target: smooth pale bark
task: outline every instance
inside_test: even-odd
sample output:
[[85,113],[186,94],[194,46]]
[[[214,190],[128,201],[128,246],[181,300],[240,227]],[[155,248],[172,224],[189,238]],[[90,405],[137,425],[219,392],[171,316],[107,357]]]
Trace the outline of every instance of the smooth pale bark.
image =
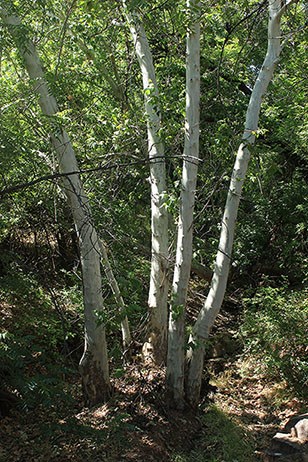
[[[77,42],[80,48],[85,54],[87,60],[92,61],[97,69],[100,73],[103,78],[108,84],[114,98],[123,104],[126,104],[126,100],[122,84],[120,83],[120,79],[116,68],[114,63],[114,78],[110,75],[107,68],[103,64],[97,57],[93,51],[88,47],[84,40],[77,38]],[[68,35],[73,36],[73,32],[68,28]],[[112,55],[112,62],[114,59]]]
[[[110,263],[106,246],[102,239],[99,239],[99,245],[102,258],[102,262],[105,273],[112,291],[115,299],[117,303],[118,311],[123,314],[125,313],[125,304],[119,287],[117,281],[115,277]],[[131,336],[128,319],[126,315],[123,315],[123,319],[121,320],[122,342],[123,340],[124,353],[128,350],[131,343]]]
[[144,28],[137,13],[130,11],[128,6],[123,1],[126,17],[129,25],[142,75],[146,116],[147,120],[148,150],[150,162],[151,206],[151,250],[152,248],[150,283],[148,301],[149,311],[148,338],[143,347],[143,354],[146,360],[152,360],[157,364],[165,363],[167,350],[168,293],[168,214],[165,206],[166,184],[166,172],[164,148],[159,132],[161,128],[161,114],[159,104],[159,95],[151,52]]
[[[192,345],[187,355],[188,363],[188,374],[186,396],[188,401],[193,405],[197,405],[200,393],[204,356],[204,342],[208,337],[222,304],[226,289],[230,265],[236,222],[241,195],[251,153],[250,148],[254,143],[257,130],[262,99],[272,78],[275,66],[277,64],[281,49],[280,40],[280,25],[281,17],[286,5],[281,8],[281,0],[269,0],[268,46],[266,55],[253,89],[246,114],[246,121],[241,144],[238,150],[233,170],[222,221],[220,238],[214,271],[208,296],[195,324],[190,341]],[[288,1],[287,6],[294,2]]]
[[199,150],[200,89],[200,26],[199,22],[200,2],[195,0],[188,0],[187,5],[190,20],[187,35],[186,86],[186,107],[185,138],[181,190],[181,199],[178,226],[176,257],[172,289],[172,298],[169,317],[167,372],[166,379],[168,398],[173,406],[179,408],[183,406],[184,398],[184,369],[185,317],[188,287],[190,276],[192,256],[193,226],[193,217],[198,166]]
[[[85,54],[88,60],[92,61],[97,69],[98,69],[102,76],[108,84],[112,92],[114,98],[118,100],[121,104],[125,102],[125,96],[122,85],[120,82],[119,76],[116,68],[114,63],[113,69],[114,67],[114,78],[109,74],[108,70],[101,61],[99,61],[94,52],[90,50],[86,43],[82,40],[78,38],[77,42],[81,49]],[[114,61],[113,55],[111,55],[112,61]]]
[[[78,236],[79,241],[83,279],[83,288],[85,319],[85,343],[84,352],[80,362],[80,369],[86,402],[91,405],[105,400],[109,395],[110,389],[108,358],[104,324],[98,322],[98,316],[103,310],[103,301],[101,283],[100,260],[100,253],[98,237],[92,222],[90,206],[78,174],[74,174],[63,178],[62,187],[68,199]],[[40,60],[33,42],[27,38],[26,31],[18,17],[8,14],[4,8],[0,8],[1,17],[8,28],[24,61],[25,67],[32,82],[33,90],[39,98],[39,104],[44,115],[48,116],[52,130],[51,141],[53,147],[57,154],[60,171],[63,173],[78,172],[78,167],[74,150],[67,134],[57,123],[55,116],[58,112],[57,103],[46,81]]]
[[[85,40],[75,36],[73,32],[69,26],[69,17],[76,5],[74,1],[66,14],[59,14],[63,21],[63,38],[66,33],[69,37],[74,37],[76,40],[80,49],[85,53],[87,60],[92,62],[109,86],[112,93],[113,97],[121,103],[125,103],[125,96],[122,85],[116,68],[115,61],[113,54],[109,54],[114,72],[114,76],[110,75],[110,73],[104,64],[97,57],[93,50],[89,48]],[[103,39],[101,35],[100,40],[101,42]],[[108,49],[107,43],[106,48]]]
[[[85,54],[88,60],[93,62],[109,86],[115,99],[124,104],[125,102],[125,97],[122,86],[119,82],[120,80],[115,66],[114,64],[115,79],[109,74],[106,68],[97,58],[95,54],[82,39],[77,38],[77,42],[80,48]],[[118,311],[121,313],[125,313],[125,303],[110,263],[106,246],[102,239],[99,239],[99,245],[102,265],[112,291],[118,307]],[[124,352],[128,349],[131,342],[131,336],[128,318],[125,314],[121,322],[122,339]],[[66,26],[66,33],[71,37],[73,37],[73,33],[68,24],[68,16],[64,16],[63,19]]]

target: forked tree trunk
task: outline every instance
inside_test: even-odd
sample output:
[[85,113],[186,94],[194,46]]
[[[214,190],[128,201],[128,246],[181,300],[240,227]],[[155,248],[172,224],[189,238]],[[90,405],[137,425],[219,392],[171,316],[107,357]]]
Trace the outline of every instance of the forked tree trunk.
[[208,296],[195,324],[190,341],[193,345],[188,352],[187,356],[188,362],[188,374],[186,396],[188,401],[193,405],[197,405],[200,393],[204,356],[204,342],[208,337],[222,304],[226,289],[231,259],[235,228],[240,199],[250,157],[250,148],[254,143],[257,130],[262,99],[272,78],[275,66],[277,64],[281,49],[280,42],[280,27],[281,17],[286,7],[294,1],[288,1],[281,7],[282,2],[278,0],[269,0],[268,47],[266,55],[251,95],[246,115],[245,127],[242,138],[242,142],[237,153],[231,179],[221,226],[221,233],[214,271]]
[[166,379],[168,398],[173,407],[182,408],[184,401],[184,377],[185,317],[188,287],[190,275],[192,256],[193,224],[193,217],[198,166],[199,150],[200,89],[200,26],[199,22],[200,8],[200,0],[187,0],[189,19],[187,37],[186,84],[186,107],[185,140],[183,156],[183,164],[181,190],[181,199],[178,226],[176,257],[172,289],[172,298],[170,307],[168,345],[167,372]]
[[80,369],[86,402],[91,405],[103,401],[109,396],[110,390],[108,358],[104,324],[100,320],[99,316],[103,310],[103,303],[101,283],[100,260],[100,252],[97,234],[92,222],[90,206],[78,174],[69,174],[79,170],[73,148],[69,138],[64,129],[58,124],[53,116],[57,114],[58,110],[57,103],[47,84],[39,57],[33,42],[27,36],[27,32],[17,16],[9,14],[4,8],[0,8],[0,13],[3,20],[13,37],[20,54],[24,61],[25,67],[30,77],[33,89],[39,98],[39,104],[44,115],[49,117],[51,130],[52,128],[51,141],[52,145],[57,154],[60,171],[69,175],[63,178],[62,186],[70,206],[79,240],[83,281],[83,286],[85,317],[85,346],[83,355],[80,362]]
[[143,348],[144,359],[152,360],[157,364],[165,363],[167,350],[168,293],[168,214],[165,206],[166,184],[166,173],[164,147],[159,132],[161,128],[161,114],[159,104],[159,95],[152,55],[142,22],[137,13],[129,9],[127,2],[123,1],[126,16],[133,39],[136,53],[142,74],[145,106],[145,110],[147,119],[148,149],[150,164],[151,206],[151,250],[152,248],[150,283],[148,300],[149,310],[148,338]]

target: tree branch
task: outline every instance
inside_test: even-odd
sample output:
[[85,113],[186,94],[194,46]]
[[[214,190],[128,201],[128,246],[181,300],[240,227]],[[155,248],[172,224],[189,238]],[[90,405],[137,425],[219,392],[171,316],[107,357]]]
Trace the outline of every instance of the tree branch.
[[[0,199],[7,195],[12,194],[40,183],[46,181],[53,181],[60,178],[69,177],[75,175],[87,174],[92,173],[98,172],[104,170],[109,170],[115,168],[121,168],[133,166],[150,164],[151,163],[164,162],[164,159],[173,159],[175,158],[182,159],[182,155],[175,155],[166,157],[161,156],[157,156],[151,159],[141,159],[137,161],[133,162],[128,162],[108,164],[103,165],[99,163],[99,166],[87,169],[82,169],[65,173],[58,172],[41,176],[30,181],[16,184],[12,186],[7,187],[0,190]],[[190,160],[188,157],[185,161],[194,163],[194,159]]]
[[287,0],[280,9],[277,13],[275,17],[276,20],[280,20],[285,11],[294,3],[296,3],[300,0]]

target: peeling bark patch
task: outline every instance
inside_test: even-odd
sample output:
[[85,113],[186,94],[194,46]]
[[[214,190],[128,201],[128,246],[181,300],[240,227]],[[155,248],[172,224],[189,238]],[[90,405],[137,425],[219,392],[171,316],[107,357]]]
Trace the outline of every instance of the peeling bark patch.
[[82,385],[85,403],[88,406],[93,406],[97,404],[106,402],[110,396],[110,392],[111,392],[109,384],[104,380],[101,368],[99,368],[94,360],[88,356],[81,366],[79,367],[82,379]]

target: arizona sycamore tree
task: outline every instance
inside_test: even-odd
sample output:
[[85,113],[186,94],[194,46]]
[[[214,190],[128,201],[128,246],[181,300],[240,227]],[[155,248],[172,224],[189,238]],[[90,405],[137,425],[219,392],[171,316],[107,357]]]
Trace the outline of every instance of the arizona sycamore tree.
[[48,118],[50,129],[50,141],[57,155],[60,172],[64,174],[62,182],[62,187],[67,197],[73,217],[79,241],[83,279],[84,308],[85,312],[85,343],[83,355],[80,362],[80,369],[85,397],[88,404],[92,404],[103,401],[109,396],[110,389],[108,357],[104,323],[98,322],[98,317],[104,310],[101,284],[100,255],[99,241],[96,230],[93,224],[91,209],[78,172],[79,170],[74,151],[68,135],[55,116],[59,111],[56,100],[47,84],[42,66],[36,49],[33,42],[28,36],[28,31],[15,14],[9,12],[14,10],[9,3],[7,9],[0,7],[0,16],[11,34],[22,57],[34,91],[39,96],[39,104],[44,115]]
[[170,306],[167,369],[166,381],[169,398],[177,407],[182,407],[184,398],[184,364],[185,330],[185,316],[187,297],[187,293],[190,275],[192,256],[193,226],[193,217],[198,166],[199,150],[200,89],[200,25],[199,21],[200,11],[200,2],[195,0],[188,0],[187,4],[188,18],[188,26],[186,51],[187,55],[186,64],[186,107],[185,138],[183,156],[183,160],[180,207],[178,223],[178,229],[176,253],[176,258],[172,288],[172,298]]
[[148,300],[149,310],[148,338],[144,345],[143,351],[145,359],[151,359],[158,364],[164,363],[166,359],[167,345],[167,328],[168,310],[167,306],[168,294],[168,213],[164,203],[166,194],[166,173],[164,147],[160,134],[161,124],[161,114],[159,102],[159,95],[152,55],[141,18],[135,10],[131,10],[127,2],[123,2],[126,16],[129,25],[142,75],[145,107],[147,122],[148,152],[150,163],[151,209],[151,264],[150,283]]
[[242,137],[242,142],[238,150],[231,178],[223,217],[221,225],[221,231],[215,266],[210,288],[207,298],[194,326],[190,341],[190,348],[187,355],[189,363],[186,395],[189,402],[195,406],[198,402],[200,393],[204,355],[204,345],[221,307],[226,289],[231,259],[237,215],[244,182],[251,154],[251,148],[255,141],[257,132],[262,99],[273,76],[275,67],[278,62],[281,50],[281,18],[286,9],[296,1],[292,0],[284,2],[277,0],[269,0],[268,41],[268,46],[265,58],[261,67],[252,92],[246,114],[245,128]]

